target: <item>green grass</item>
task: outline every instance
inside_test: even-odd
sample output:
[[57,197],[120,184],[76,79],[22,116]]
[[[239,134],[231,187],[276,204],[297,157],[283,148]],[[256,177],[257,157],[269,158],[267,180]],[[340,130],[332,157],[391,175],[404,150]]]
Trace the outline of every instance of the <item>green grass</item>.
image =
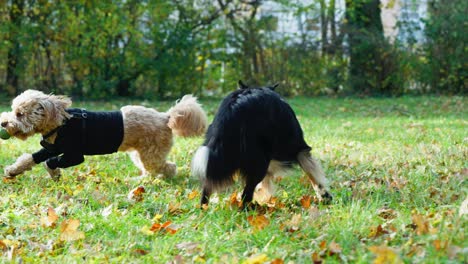
[[[58,182],[52,182],[41,165],[11,181],[3,181],[0,186],[0,261],[33,262],[87,262],[164,263],[180,260],[187,262],[228,263],[278,261],[301,263],[311,263],[313,254],[328,263],[350,262],[361,263],[378,262],[385,258],[411,263],[457,263],[466,261],[468,244],[466,239],[467,215],[460,216],[460,205],[467,198],[468,150],[468,112],[465,97],[407,97],[394,99],[355,99],[296,98],[288,100],[297,113],[307,141],[313,148],[313,154],[321,160],[331,185],[334,202],[328,206],[313,203],[309,209],[301,205],[301,198],[315,195],[299,168],[277,180],[276,203],[269,207],[265,206],[256,211],[240,211],[230,204],[230,194],[241,191],[240,183],[217,195],[206,211],[198,206],[200,188],[198,180],[189,176],[189,166],[192,154],[203,140],[177,138],[169,159],[178,163],[178,176],[171,179],[153,179],[133,180],[139,173],[125,154],[87,157],[85,163],[63,171],[63,178]],[[0,142],[0,169],[11,163],[22,153],[36,151],[39,147],[39,136],[25,141],[13,139]],[[80,221],[79,231],[84,232],[84,238],[73,241],[60,241],[61,225],[65,219],[76,219]],[[118,109],[124,102],[75,102],[75,106],[91,109]],[[59,216],[55,227],[45,227],[41,222],[50,206]],[[130,191],[141,184],[146,190],[140,203],[126,198]],[[153,224],[171,222],[175,233],[148,231]],[[143,102],[133,101],[165,111],[171,106],[171,102]],[[211,119],[216,110],[218,100],[202,101]],[[249,223],[249,218],[268,220],[263,229]],[[376,246],[391,250],[386,253],[376,253]],[[387,217],[380,212],[385,209],[393,216]],[[9,106],[3,105],[0,110],[7,110]]]

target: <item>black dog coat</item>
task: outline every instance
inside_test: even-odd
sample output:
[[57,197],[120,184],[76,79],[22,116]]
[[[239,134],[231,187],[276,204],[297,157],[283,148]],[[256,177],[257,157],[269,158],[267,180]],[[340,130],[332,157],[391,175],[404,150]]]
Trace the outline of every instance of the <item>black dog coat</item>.
[[[37,164],[46,161],[47,166],[52,169],[61,168],[65,168],[79,164],[84,161],[84,155],[90,155],[109,154],[117,151],[122,142],[124,133],[123,120],[121,111],[103,112],[92,112],[80,109],[67,109],[67,112],[73,116],[64,123],[64,124],[43,137],[41,144],[43,148],[37,152],[32,154],[34,162]],[[57,133],[54,143],[47,142],[47,138],[55,133]]]

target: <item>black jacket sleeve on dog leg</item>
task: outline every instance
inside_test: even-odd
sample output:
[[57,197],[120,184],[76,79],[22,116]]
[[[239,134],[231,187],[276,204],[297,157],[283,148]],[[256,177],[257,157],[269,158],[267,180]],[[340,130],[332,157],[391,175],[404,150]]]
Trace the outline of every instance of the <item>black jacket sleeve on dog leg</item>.
[[33,160],[36,164],[38,164],[47,160],[50,158],[51,158],[58,155],[60,153],[55,153],[48,150],[44,148],[43,148],[38,151],[32,154]]
[[51,169],[61,168],[65,168],[80,164],[84,161],[84,156],[82,155],[76,154],[78,155],[62,154],[64,155],[49,158],[46,162],[47,166]]

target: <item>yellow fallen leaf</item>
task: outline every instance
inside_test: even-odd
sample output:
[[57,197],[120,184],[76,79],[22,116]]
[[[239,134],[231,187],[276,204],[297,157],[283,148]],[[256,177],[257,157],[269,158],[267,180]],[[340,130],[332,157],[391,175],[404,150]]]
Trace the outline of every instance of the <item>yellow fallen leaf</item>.
[[266,262],[268,258],[266,254],[259,254],[250,257],[243,262],[243,264],[261,264]]
[[80,231],[77,230],[80,224],[80,221],[76,219],[70,219],[68,220],[64,220],[61,225],[60,230],[60,240],[65,241],[73,241],[86,238],[84,232]]
[[192,200],[198,196],[199,192],[197,190],[193,190],[192,192],[188,194],[189,201],[190,200]]
[[403,262],[399,256],[393,248],[388,247],[384,245],[380,246],[372,246],[368,249],[376,255],[376,257],[373,262],[375,264],[402,264]]

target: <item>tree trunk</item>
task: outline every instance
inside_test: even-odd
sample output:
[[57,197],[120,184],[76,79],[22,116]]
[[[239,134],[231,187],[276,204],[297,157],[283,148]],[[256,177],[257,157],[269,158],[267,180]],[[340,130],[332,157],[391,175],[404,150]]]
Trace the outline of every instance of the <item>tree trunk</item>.
[[383,34],[383,28],[380,13],[380,0],[363,0],[349,1],[346,1],[346,18],[348,22],[348,34],[350,61],[349,77],[351,89],[356,93],[365,95],[381,93],[386,91],[388,87],[391,87],[391,83],[388,78],[383,61],[383,50],[385,47],[385,42]]
[[6,75],[7,87],[7,91],[12,94],[17,95],[19,92],[19,75],[18,64],[21,57],[20,53],[21,51],[18,34],[21,25],[23,14],[24,4],[24,0],[14,0],[11,5],[9,15],[11,24],[9,32],[9,40],[12,44],[12,47],[8,50],[7,57],[7,70]]

